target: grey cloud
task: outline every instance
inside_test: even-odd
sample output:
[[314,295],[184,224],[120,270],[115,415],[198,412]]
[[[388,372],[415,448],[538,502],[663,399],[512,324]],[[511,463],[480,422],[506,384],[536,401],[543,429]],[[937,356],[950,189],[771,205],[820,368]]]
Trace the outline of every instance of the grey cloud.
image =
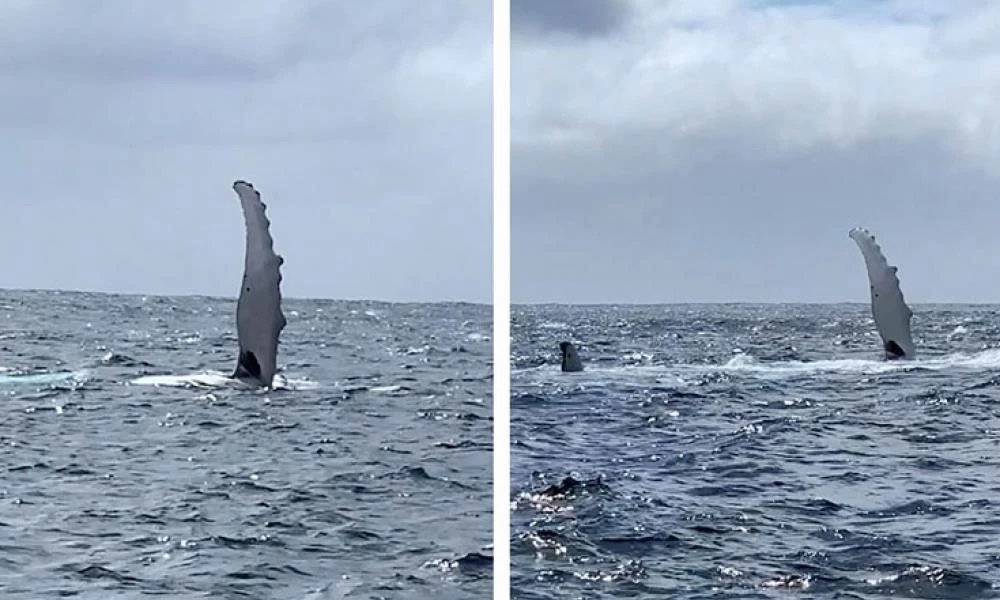
[[301,58],[290,43],[285,43],[277,36],[266,35],[269,28],[263,23],[250,21],[241,37],[238,27],[218,26],[220,22],[232,23],[224,4],[216,3],[200,15],[193,3],[183,0],[173,3],[138,1],[133,3],[109,2],[80,3],[42,0],[31,12],[9,14],[0,28],[4,35],[0,39],[0,72],[10,74],[39,73],[79,81],[117,82],[139,79],[192,80],[251,80],[275,75]]
[[511,28],[513,33],[531,36],[543,36],[547,34],[565,34],[581,38],[606,36],[620,30],[626,26],[632,14],[632,8],[629,0],[511,0]]
[[78,80],[128,81],[133,79],[243,81],[278,77],[301,65],[348,57],[370,68],[391,68],[416,49],[434,46],[442,37],[452,36],[475,19],[488,26],[489,12],[469,5],[428,2],[419,3],[373,2],[360,11],[355,3],[307,0],[291,3],[250,3],[221,0],[209,3],[192,0],[126,2],[109,0],[80,3],[63,0],[38,0],[29,11],[8,10],[0,24],[0,73],[40,72]]
[[0,8],[0,35],[16,52],[0,58],[0,124],[6,131],[0,150],[5,201],[0,233],[6,251],[22,257],[3,269],[0,286],[65,288],[156,293],[235,295],[242,258],[242,220],[230,184],[239,177],[253,182],[268,203],[277,251],[285,256],[285,295],[400,300],[489,300],[491,287],[491,16],[489,4],[442,1],[403,3],[394,1],[265,3],[180,1],[171,3],[106,0],[83,7],[73,2],[38,2]]
[[737,132],[690,138],[672,144],[683,156],[664,155],[660,144],[664,131],[650,131],[646,136],[630,135],[582,152],[556,148],[515,148],[512,154],[512,295],[515,302],[866,301],[867,285],[862,262],[847,236],[848,228],[861,224],[872,229],[899,270],[906,297],[915,302],[996,300],[1000,295],[1000,274],[990,260],[1000,249],[994,235],[1000,179],[955,155],[935,139],[881,139],[840,148],[825,146],[802,152],[771,154],[753,148],[754,134]]

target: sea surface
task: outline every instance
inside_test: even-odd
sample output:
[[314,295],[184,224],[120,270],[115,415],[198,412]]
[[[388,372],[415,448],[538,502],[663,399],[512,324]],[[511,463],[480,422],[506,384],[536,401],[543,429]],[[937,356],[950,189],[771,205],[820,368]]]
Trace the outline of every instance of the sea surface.
[[488,598],[492,588],[492,426],[491,307],[471,304],[402,304],[285,299],[287,326],[282,335],[278,361],[288,384],[275,391],[250,390],[225,379],[235,365],[234,299],[2,291],[0,299],[0,597],[4,600],[69,597],[82,599],[163,598],[331,599],[336,598]]
[[[512,597],[520,599],[579,598],[994,598],[1000,591],[1000,306],[913,306],[917,360],[884,362],[867,304],[816,305],[512,306]],[[586,366],[582,374],[559,371],[558,341],[574,341]]]

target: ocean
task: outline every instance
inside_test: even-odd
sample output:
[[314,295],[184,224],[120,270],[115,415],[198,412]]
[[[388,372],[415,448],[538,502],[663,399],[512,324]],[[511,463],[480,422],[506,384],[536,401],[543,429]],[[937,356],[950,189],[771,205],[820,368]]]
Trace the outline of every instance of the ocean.
[[286,299],[283,305],[288,321],[277,358],[287,384],[273,391],[246,389],[225,378],[236,364],[235,299],[2,290],[0,297],[0,382],[3,418],[0,422],[0,598],[258,598],[262,599],[397,598],[488,598],[492,589],[492,309],[484,304],[422,304]]
[[[522,600],[560,598],[993,598],[1000,593],[1000,306],[913,306],[917,360],[884,362],[868,304],[819,305],[512,306],[511,596]],[[573,340],[586,367],[583,373],[560,373],[558,342]]]

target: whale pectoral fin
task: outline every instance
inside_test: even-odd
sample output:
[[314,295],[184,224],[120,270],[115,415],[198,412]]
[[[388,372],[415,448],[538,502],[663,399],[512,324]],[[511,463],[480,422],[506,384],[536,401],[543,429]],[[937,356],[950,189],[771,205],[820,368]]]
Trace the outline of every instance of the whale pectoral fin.
[[871,294],[872,316],[880,336],[885,341],[884,348],[888,358],[914,358],[915,352],[910,323],[913,313],[905,301],[900,285],[897,267],[890,264],[874,236],[869,230],[858,227],[849,230],[849,237],[854,240],[862,254],[866,266]]
[[239,198],[243,213],[246,233],[245,259],[241,291],[237,301],[236,320],[237,336],[240,352],[236,375],[244,374],[244,379],[251,379],[263,386],[270,386],[277,369],[277,356],[280,334],[287,322],[281,308],[281,267],[285,260],[275,252],[265,205],[259,193],[250,183],[240,180],[233,183],[233,188]]
[[261,379],[261,367],[255,355],[252,351],[243,351],[239,356],[237,365],[232,377],[235,378],[253,378],[259,380]]

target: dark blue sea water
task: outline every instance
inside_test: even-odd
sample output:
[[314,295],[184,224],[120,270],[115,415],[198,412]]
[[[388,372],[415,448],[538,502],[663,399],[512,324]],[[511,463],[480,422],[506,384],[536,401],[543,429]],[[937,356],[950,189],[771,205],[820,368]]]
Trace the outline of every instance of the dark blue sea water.
[[143,376],[162,375],[175,384],[206,370],[231,373],[235,359],[234,300],[196,297],[172,298],[72,293],[0,291],[0,597],[4,600],[67,597],[94,599],[123,598],[487,598],[492,592],[491,308],[479,305],[285,300],[287,323],[278,357],[292,388],[268,392],[246,390],[209,380],[200,387],[159,387],[134,383]]
[[[1000,366],[1000,307],[914,305],[914,334],[920,355],[912,362],[882,362],[868,305],[560,306],[512,307],[512,597],[522,599],[563,598],[997,598],[1000,582]],[[575,341],[587,368],[582,374],[558,371],[558,341]]]

